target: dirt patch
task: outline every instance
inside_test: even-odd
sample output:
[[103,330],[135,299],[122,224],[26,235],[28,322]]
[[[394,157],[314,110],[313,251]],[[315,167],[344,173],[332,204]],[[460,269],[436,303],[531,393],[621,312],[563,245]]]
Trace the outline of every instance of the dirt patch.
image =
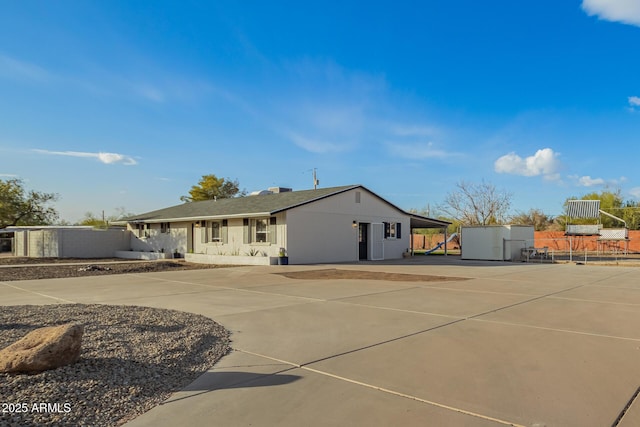
[[[229,266],[214,265],[172,261],[160,261],[124,262],[120,259],[115,263],[111,260],[63,259],[36,259],[39,265],[29,265],[34,263],[33,258],[14,258],[15,263],[0,262],[5,265],[22,265],[14,267],[0,267],[0,281],[10,281],[78,277],[118,274],[127,274],[186,270],[220,268]],[[56,264],[54,265],[40,265],[42,264]]]
[[319,270],[315,270],[291,272],[275,273],[288,278],[297,279],[322,280],[350,279],[359,280],[376,280],[391,281],[414,282],[440,282],[469,280],[469,278],[454,277],[446,276],[422,275],[398,273],[378,272],[353,270],[331,269],[323,269]]

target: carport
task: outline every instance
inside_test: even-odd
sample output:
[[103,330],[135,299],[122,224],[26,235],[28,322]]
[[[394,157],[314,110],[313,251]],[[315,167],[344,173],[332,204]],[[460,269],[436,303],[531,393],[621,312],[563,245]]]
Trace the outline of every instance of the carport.
[[410,232],[411,240],[410,245],[412,254],[413,256],[413,235],[415,229],[442,229],[444,236],[444,251],[445,257],[447,254],[447,231],[448,227],[452,223],[447,221],[434,219],[416,214],[410,214]]

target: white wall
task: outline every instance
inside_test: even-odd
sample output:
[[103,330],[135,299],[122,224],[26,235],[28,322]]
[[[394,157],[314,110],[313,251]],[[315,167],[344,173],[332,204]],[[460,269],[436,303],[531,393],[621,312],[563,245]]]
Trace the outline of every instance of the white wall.
[[520,259],[520,248],[533,245],[534,228],[530,226],[497,225],[495,226],[467,226],[461,228],[461,240],[462,246],[461,255],[461,259],[476,260],[494,260],[499,261]]
[[[353,220],[357,223],[370,223],[392,222],[401,223],[401,239],[384,239],[384,259],[400,259],[403,252],[409,248],[410,230],[409,217],[363,189],[355,189],[312,203],[301,206],[287,211],[287,248],[290,264],[359,261],[358,244],[358,228],[353,226]],[[356,192],[360,192],[360,203],[356,203]],[[369,235],[369,242],[373,236]]]
[[186,222],[172,223],[167,233],[161,233],[161,225],[158,223],[154,224],[150,224],[149,237],[142,236],[138,238],[136,230],[129,225],[127,229],[132,230],[130,246],[128,249],[135,251],[150,251],[161,252],[163,249],[165,253],[172,253],[177,250],[181,254],[186,253],[188,246],[187,235],[190,230],[191,223]]
[[130,238],[129,232],[121,229],[97,230],[82,230],[64,229],[59,231],[59,243],[58,245],[60,257],[94,258],[106,258],[114,256],[115,251],[128,249]]
[[244,243],[244,227],[242,218],[236,218],[228,219],[227,226],[228,239],[226,243],[220,242],[212,242],[202,243],[202,227],[194,228],[194,241],[193,254],[199,254],[229,256],[243,256],[252,253],[259,252],[259,256],[275,257],[279,255],[279,249],[286,246],[286,217],[284,213],[276,214],[276,243],[262,242]]
[[66,258],[105,258],[114,256],[115,251],[129,249],[130,234],[127,230],[118,229],[100,230],[84,228],[80,229],[62,228],[58,229],[25,230],[16,232],[16,256]]

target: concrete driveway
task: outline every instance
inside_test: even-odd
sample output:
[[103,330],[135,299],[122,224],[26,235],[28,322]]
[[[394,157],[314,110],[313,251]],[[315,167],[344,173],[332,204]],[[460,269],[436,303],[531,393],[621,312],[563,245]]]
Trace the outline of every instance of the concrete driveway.
[[[126,427],[193,425],[248,426],[355,425],[378,426],[401,425],[432,426],[640,426],[640,330],[640,268],[463,262],[456,258],[434,257],[431,265],[417,262],[323,266],[252,267],[0,283],[0,304],[98,303],[140,305],[181,310],[209,316],[231,330],[234,351],[183,391],[129,423]],[[464,277],[470,279],[447,282],[409,282],[366,280],[314,280],[292,279],[273,273],[330,268]]]

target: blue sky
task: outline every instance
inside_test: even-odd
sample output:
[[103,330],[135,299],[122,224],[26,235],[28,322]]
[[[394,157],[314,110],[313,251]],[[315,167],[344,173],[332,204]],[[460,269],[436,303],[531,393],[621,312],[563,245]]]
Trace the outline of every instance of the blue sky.
[[553,216],[561,213],[564,199],[607,188],[620,191],[625,199],[640,201],[640,54],[640,3],[632,0],[495,1],[292,2],[33,1],[3,2],[0,17],[0,178],[20,177],[29,188],[61,195],[56,205],[63,219],[74,223],[86,212],[113,214],[120,207],[136,214],[180,203],[179,198],[206,173],[238,180],[248,192],[276,185],[302,189],[312,188],[312,169],[316,167],[321,187],[361,183],[403,209],[435,207],[461,182],[487,182],[513,194],[513,212],[538,208]]

